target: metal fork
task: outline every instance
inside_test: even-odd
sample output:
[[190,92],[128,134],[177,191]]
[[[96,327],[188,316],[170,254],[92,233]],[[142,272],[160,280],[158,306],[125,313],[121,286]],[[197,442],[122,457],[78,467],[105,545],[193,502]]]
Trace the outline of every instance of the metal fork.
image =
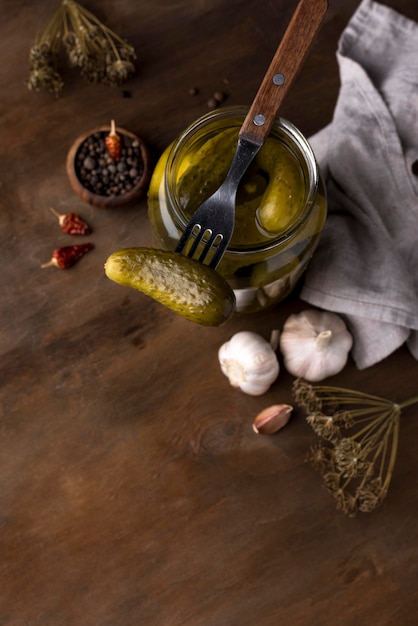
[[277,117],[280,106],[307,56],[328,8],[328,0],[300,0],[261,84],[239,132],[237,147],[229,171],[220,187],[196,209],[186,227],[176,247],[176,252],[183,253],[215,269],[225,253],[233,234],[235,218],[235,203],[237,188],[248,167],[266,139]]

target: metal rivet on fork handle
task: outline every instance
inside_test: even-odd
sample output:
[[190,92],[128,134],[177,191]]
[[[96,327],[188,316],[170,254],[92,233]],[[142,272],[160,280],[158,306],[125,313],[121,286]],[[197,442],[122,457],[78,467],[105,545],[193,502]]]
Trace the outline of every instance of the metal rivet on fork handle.
[[[285,83],[285,78],[283,74],[279,73],[278,73],[273,76],[272,82],[277,86],[281,86]],[[262,114],[256,114],[253,119],[253,123],[257,126],[261,126],[265,124],[265,116]]]
[[280,86],[284,84],[285,80],[285,78],[283,74],[278,73],[273,76],[273,83],[278,86]]
[[253,121],[256,126],[261,126],[265,124],[265,119],[264,115],[260,114],[256,114],[258,115],[255,115]]

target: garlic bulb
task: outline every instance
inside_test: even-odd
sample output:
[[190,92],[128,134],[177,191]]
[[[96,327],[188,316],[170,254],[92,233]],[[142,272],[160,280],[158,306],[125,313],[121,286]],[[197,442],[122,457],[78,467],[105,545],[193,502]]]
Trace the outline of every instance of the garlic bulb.
[[320,381],[341,371],[347,362],[349,352],[352,346],[353,340],[343,320],[337,314],[313,309],[309,309],[290,316],[285,323],[280,338],[280,347],[283,357],[284,364],[288,372],[293,375],[314,382]]
[[277,378],[279,373],[279,365],[275,350],[277,346],[276,342],[276,333],[273,331],[271,343],[256,333],[248,331],[241,331],[232,336],[230,340],[222,345],[218,353],[218,357],[222,372],[228,377],[231,385],[239,388],[247,394],[255,396],[265,393]]

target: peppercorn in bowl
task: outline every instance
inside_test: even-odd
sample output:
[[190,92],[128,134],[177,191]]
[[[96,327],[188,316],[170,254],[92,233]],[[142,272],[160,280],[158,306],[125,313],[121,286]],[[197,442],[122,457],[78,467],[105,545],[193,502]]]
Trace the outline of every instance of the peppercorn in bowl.
[[147,146],[141,138],[123,128],[116,128],[113,120],[110,126],[103,126],[89,131],[78,137],[69,150],[66,163],[67,173],[72,189],[85,202],[100,208],[115,208],[129,204],[143,197],[147,189],[151,173],[150,158]]

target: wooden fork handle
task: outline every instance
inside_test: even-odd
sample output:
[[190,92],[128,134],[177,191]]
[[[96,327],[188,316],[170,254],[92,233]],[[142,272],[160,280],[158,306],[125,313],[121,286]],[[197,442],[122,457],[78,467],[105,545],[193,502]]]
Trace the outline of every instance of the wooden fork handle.
[[240,136],[261,145],[269,133],[273,124],[278,116],[279,109],[285,96],[293,83],[308,54],[325,16],[328,6],[328,0],[300,0],[260,86],[255,98],[240,130]]

